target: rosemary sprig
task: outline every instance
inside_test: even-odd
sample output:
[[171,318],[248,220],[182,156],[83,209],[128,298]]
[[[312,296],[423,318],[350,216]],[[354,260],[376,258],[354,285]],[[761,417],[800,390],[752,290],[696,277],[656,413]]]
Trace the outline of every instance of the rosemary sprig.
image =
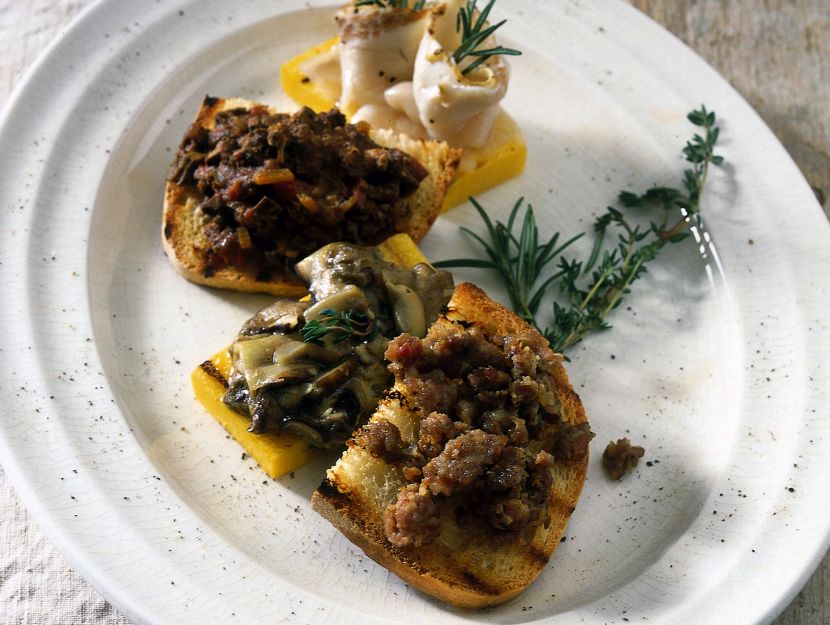
[[[719,134],[715,114],[703,107],[688,114],[688,121],[703,130],[703,135],[696,133],[682,150],[691,167],[684,170],[683,190],[657,186],[641,194],[620,192],[618,199],[625,208],[656,208],[662,211],[662,219],[645,227],[632,224],[621,210],[610,207],[594,222],[595,241],[587,260],[566,259],[560,253],[581,236],[573,237],[557,248],[560,233],[555,233],[547,243],[540,245],[532,207],[526,209],[518,237],[513,234],[521,199],[513,206],[507,225],[498,222],[494,225],[477,201],[470,199],[484,221],[491,242],[464,228],[482,247],[490,260],[462,259],[434,263],[441,267],[478,267],[496,270],[507,289],[513,310],[543,333],[556,351],[563,351],[579,342],[590,333],[611,328],[606,319],[630,291],[631,285],[647,271],[646,267],[666,245],[686,239],[692,219],[699,226],[700,203],[710,165],[722,165],[724,158],[713,153]],[[535,318],[548,286],[558,282],[560,301],[553,301],[553,327],[541,329]],[[559,256],[558,268],[537,287],[543,269]],[[617,243],[605,246],[605,235],[612,226],[617,230]]]
[[299,330],[304,342],[317,344],[322,346],[324,337],[329,334],[334,334],[334,343],[338,344],[349,340],[364,341],[371,341],[377,334],[377,328],[373,320],[364,312],[352,309],[344,311],[339,311],[332,309],[324,309],[320,311],[321,319],[310,320]]
[[[408,0],[357,0],[354,6],[376,6],[380,8],[389,8],[404,9],[409,8]],[[424,7],[426,3],[426,0],[417,0],[412,7],[412,11],[421,11]]]
[[556,233],[544,243],[539,242],[538,230],[532,206],[528,204],[522,219],[521,229],[517,237],[513,232],[516,218],[525,198],[520,198],[513,206],[506,225],[498,220],[494,225],[483,208],[473,197],[469,199],[485,223],[491,244],[467,228],[461,227],[482,246],[490,260],[470,259],[458,259],[438,262],[433,265],[443,268],[466,267],[488,268],[497,271],[505,282],[513,311],[527,321],[533,323],[548,284],[562,276],[562,272],[557,272],[547,278],[534,291],[534,287],[546,266],[569,246],[585,234],[578,234],[558,246],[560,233]]
[[505,20],[493,25],[487,26],[487,18],[496,0],[490,0],[482,11],[475,17],[477,0],[468,0],[465,6],[461,7],[458,12],[456,22],[456,31],[461,33],[461,42],[452,55],[454,61],[459,67],[462,60],[468,57],[475,57],[474,61],[462,69],[461,73],[465,75],[486,61],[490,57],[498,55],[520,55],[521,51],[500,46],[484,49],[478,49],[492,34],[506,22]]

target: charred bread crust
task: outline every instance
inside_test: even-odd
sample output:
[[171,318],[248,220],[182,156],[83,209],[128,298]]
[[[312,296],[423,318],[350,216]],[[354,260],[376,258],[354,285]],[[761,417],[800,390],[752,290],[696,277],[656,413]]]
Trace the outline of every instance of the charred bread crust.
[[[284,297],[300,296],[306,292],[305,284],[296,277],[287,273],[262,279],[260,269],[252,265],[243,268],[227,267],[214,270],[206,261],[209,244],[201,226],[198,208],[201,198],[196,186],[183,186],[168,180],[165,191],[161,236],[163,249],[175,268],[191,282],[217,288],[248,292],[261,292]],[[461,157],[461,151],[449,147],[446,143],[435,141],[421,141],[383,129],[370,132],[371,138],[384,147],[400,149],[417,159],[430,173],[415,193],[403,200],[409,207],[410,218],[400,229],[417,242],[425,236],[440,212],[446,190],[454,179]],[[213,127],[217,114],[225,110],[254,107],[255,103],[239,98],[226,99],[206,96],[195,118],[195,123],[209,129]]]
[[258,270],[254,267],[247,267],[243,269],[227,267],[216,270],[212,269],[206,261],[209,244],[198,221],[197,208],[200,199],[194,188],[183,187],[168,181],[165,196],[162,235],[162,246],[167,256],[176,269],[191,282],[216,288],[233,290],[243,292],[261,292],[283,297],[299,297],[306,293],[306,286],[298,277],[286,275],[277,276],[265,281],[258,278]]
[[[575,508],[586,477],[588,461],[587,455],[579,460],[556,460],[552,469],[554,476],[548,507],[549,521],[535,528],[531,536],[518,537],[514,534],[499,532],[469,519],[462,528],[450,510],[442,511],[440,538],[426,545],[398,547],[388,541],[384,527],[383,511],[394,499],[397,488],[405,482],[393,467],[356,446],[350,446],[312,497],[312,507],[373,559],[413,586],[445,602],[464,608],[479,608],[503,603],[519,594],[538,576],[555,550]],[[489,299],[481,290],[471,284],[460,284],[448,306],[448,319],[479,325],[490,333],[502,335],[530,331],[530,326],[507,309]],[[562,363],[562,356],[549,354],[557,363],[551,378],[561,405],[561,419],[570,424],[586,423],[587,419],[578,395],[573,391]],[[396,423],[404,432],[406,420],[418,419],[400,398],[406,389],[396,387],[381,403],[372,420],[385,418]]]

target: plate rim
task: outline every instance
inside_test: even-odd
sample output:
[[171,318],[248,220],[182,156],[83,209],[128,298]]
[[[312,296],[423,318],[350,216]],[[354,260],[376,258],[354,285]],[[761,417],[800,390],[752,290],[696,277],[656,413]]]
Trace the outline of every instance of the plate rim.
[[[100,591],[103,596],[119,607],[130,606],[126,611],[142,620],[141,610],[115,586],[106,584],[89,564],[71,538],[55,521],[49,509],[38,497],[24,468],[15,462],[15,457],[5,436],[0,435],[0,447],[3,465],[16,491],[40,526],[73,566]],[[55,39],[41,53],[16,86],[0,114],[0,133],[10,122],[20,103],[41,77],[47,63],[57,52],[59,48],[89,25],[93,14],[101,8],[125,3],[124,0],[95,0],[81,11],[70,23],[61,37]],[[806,563],[801,572],[778,601],[769,609],[767,616],[770,620],[788,605],[819,564],[830,547],[830,521],[828,521],[822,551],[816,551],[811,561]],[[635,14],[650,26],[668,35],[705,65],[713,76],[725,82],[723,78],[702,59],[697,53],[645,15],[621,0],[617,0],[616,7]],[[777,144],[804,186],[809,189],[808,184],[790,156],[776,139]],[[761,125],[767,126],[741,95],[732,86],[727,87],[741,101],[745,109],[753,113]],[[818,213],[824,214],[815,198],[811,196]]]

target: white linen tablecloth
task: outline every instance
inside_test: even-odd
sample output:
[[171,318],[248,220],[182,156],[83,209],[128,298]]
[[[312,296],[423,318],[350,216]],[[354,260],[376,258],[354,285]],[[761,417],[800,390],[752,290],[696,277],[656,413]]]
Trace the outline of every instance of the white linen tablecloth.
[[77,574],[68,565],[63,557],[42,534],[15,494],[5,473],[0,468],[0,624],[5,625],[130,625],[129,621],[120,614]]

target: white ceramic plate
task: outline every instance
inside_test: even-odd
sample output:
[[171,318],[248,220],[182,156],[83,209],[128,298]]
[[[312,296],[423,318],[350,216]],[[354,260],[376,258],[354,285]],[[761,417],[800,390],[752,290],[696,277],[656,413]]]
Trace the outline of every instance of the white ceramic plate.
[[[505,106],[523,126],[530,148],[526,174],[479,199],[500,216],[520,193],[533,203],[545,231],[581,232],[620,189],[677,183],[683,166],[679,151],[692,129],[683,117],[702,100],[721,115],[724,168],[713,173],[705,202],[706,238],[669,251],[613,319],[615,328],[573,351],[570,372],[598,435],[585,493],[559,549],[537,583],[504,607],[482,612],[454,611],[415,592],[362,555],[311,510],[307,501],[329,458],[275,482],[265,478],[191,398],[189,370],[229,340],[244,319],[268,299],[206,290],[181,280],[161,254],[158,229],[165,171],[180,137],[205,93],[280,101],[277,67],[283,60],[333,33],[331,10],[305,1],[109,0],[95,4],[43,58],[14,96],[0,128],[0,164],[3,414],[0,445],[4,465],[34,515],[76,568],[138,623],[620,623],[768,623],[790,600],[828,548],[830,498],[827,373],[830,245],[829,226],[794,164],[748,105],[691,51],[624,3],[512,0],[504,39],[523,48]],[[625,434],[646,446],[648,462],[619,484],[607,481],[597,463],[603,444]],[[458,224],[480,225],[470,208],[461,208],[441,219],[422,247],[433,260],[471,252]],[[459,273],[484,284],[487,276]]]

